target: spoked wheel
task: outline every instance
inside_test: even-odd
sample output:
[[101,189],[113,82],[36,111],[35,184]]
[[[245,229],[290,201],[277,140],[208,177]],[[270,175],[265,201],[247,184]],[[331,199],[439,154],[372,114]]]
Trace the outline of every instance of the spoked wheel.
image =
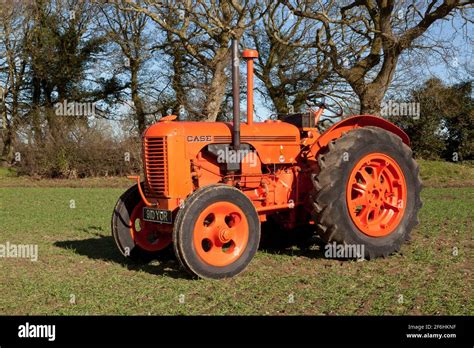
[[173,236],[175,253],[184,268],[194,275],[204,278],[216,279],[235,276],[244,270],[251,261],[257,250],[260,238],[260,224],[257,212],[251,201],[239,190],[226,185],[211,185],[195,191],[186,201],[183,208],[179,210],[173,232]]
[[364,245],[364,257],[371,258],[388,255],[400,249],[402,243],[410,238],[410,232],[418,222],[417,214],[422,205],[420,197],[421,185],[418,166],[412,157],[412,151],[399,137],[380,128],[372,127],[364,127],[347,132],[338,139],[332,141],[324,152],[319,155],[318,160],[320,171],[313,180],[314,189],[311,195],[314,207],[313,216],[317,226],[317,231],[324,242],[335,242],[346,245]]
[[167,225],[148,222],[143,220],[143,207],[145,206],[140,196],[137,185],[134,185],[120,197],[115,207],[112,219],[112,234],[119,249],[124,256],[133,260],[147,262],[153,259],[162,259],[171,256],[170,249],[170,245],[172,241],[172,227]]
[[353,222],[362,232],[371,237],[381,237],[390,234],[399,224],[404,214],[407,195],[407,189],[405,179],[402,170],[395,160],[387,155],[380,153],[375,153],[364,156],[354,167],[350,175],[347,187],[346,198],[350,215]]

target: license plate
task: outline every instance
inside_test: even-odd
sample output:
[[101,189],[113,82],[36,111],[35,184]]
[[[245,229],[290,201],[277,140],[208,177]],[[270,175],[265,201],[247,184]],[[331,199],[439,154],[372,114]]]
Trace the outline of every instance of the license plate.
[[151,209],[153,208],[144,207],[143,210],[143,220],[151,222],[161,223],[172,224],[172,211],[168,210],[158,209]]

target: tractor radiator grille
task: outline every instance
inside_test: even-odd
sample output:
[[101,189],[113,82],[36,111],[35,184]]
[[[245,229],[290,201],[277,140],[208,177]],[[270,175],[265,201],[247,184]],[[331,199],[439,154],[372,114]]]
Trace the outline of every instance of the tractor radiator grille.
[[166,137],[150,137],[144,139],[144,169],[146,181],[145,190],[145,195],[152,198],[167,195],[168,191],[168,178],[167,155],[167,144]]

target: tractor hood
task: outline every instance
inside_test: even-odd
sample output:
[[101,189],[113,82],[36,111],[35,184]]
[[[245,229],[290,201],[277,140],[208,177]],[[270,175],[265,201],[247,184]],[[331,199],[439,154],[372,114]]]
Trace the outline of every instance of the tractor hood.
[[[299,130],[296,126],[277,120],[268,120],[261,123],[253,123],[251,127],[244,123],[241,124],[241,143],[250,144],[257,151],[262,163],[294,163],[300,150],[300,134]],[[146,130],[144,134],[144,138],[166,137],[169,141],[183,143],[187,159],[194,159],[201,149],[209,144],[231,144],[232,140],[232,123],[216,122],[186,122],[165,121],[155,123]]]

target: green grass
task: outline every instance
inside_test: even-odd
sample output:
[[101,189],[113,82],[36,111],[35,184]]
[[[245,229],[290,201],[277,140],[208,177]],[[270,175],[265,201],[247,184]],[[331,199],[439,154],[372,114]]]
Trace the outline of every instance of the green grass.
[[[117,197],[123,192],[123,188],[1,187],[0,192],[0,243],[39,244],[39,258],[37,262],[24,259],[0,258],[0,314],[16,315],[27,314],[237,314],[353,314],[473,314],[472,244],[474,188],[428,188],[423,191],[424,206],[420,213],[421,223],[414,231],[412,241],[404,246],[401,252],[388,258],[362,262],[325,259],[316,247],[310,250],[288,249],[279,252],[259,251],[246,272],[237,277],[221,281],[195,280],[182,271],[175,260],[138,266],[124,260],[118,252],[110,235],[110,217]],[[75,202],[75,208],[70,208],[71,199]],[[75,296],[75,303],[70,303],[71,296]],[[289,303],[292,295],[295,303]]]
[[425,187],[451,187],[470,186],[474,186],[474,165],[437,161],[417,160],[420,166],[420,171],[422,180]]
[[9,178],[14,177],[16,176],[16,172],[15,169],[11,168],[0,167],[0,179],[3,178]]
[[94,177],[79,179],[46,179],[38,177],[19,176],[15,176],[14,172],[9,172],[4,168],[0,168],[0,187],[59,187],[82,188],[120,188],[124,189],[133,185],[133,181],[125,177]]

